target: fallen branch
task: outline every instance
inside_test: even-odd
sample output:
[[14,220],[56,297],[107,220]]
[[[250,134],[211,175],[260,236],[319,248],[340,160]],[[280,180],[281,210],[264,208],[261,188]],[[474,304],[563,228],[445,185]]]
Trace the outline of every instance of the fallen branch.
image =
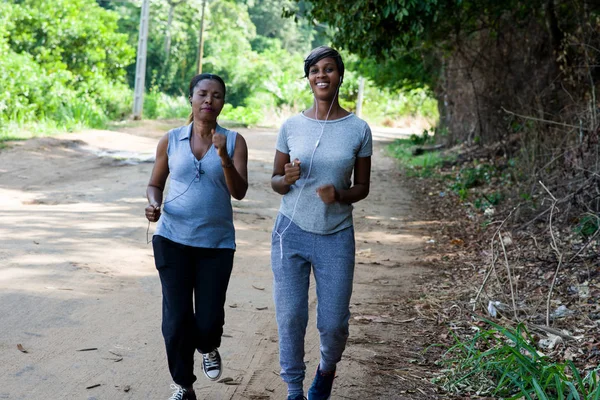
[[511,299],[512,301],[515,320],[519,321],[518,320],[516,301],[513,287],[512,276],[508,259],[506,251],[504,244],[504,242],[500,233],[498,233],[499,239],[500,239],[500,243],[502,247],[506,265],[509,282],[511,293]]
[[578,339],[570,335],[564,333],[556,329],[547,326],[543,326],[534,324],[529,325],[533,328],[558,336],[564,339],[571,340],[576,340]]
[[[520,206],[519,203],[509,214],[502,222],[492,237],[491,244],[491,248],[492,262],[484,278],[484,280],[475,298],[473,307],[473,311],[477,310],[476,309],[477,302],[491,274],[491,272],[495,270],[495,263],[496,261],[494,249],[494,241],[496,236],[499,235],[502,228],[511,216]],[[512,284],[511,286],[511,293],[512,291]],[[513,303],[514,306],[514,300]]]
[[420,146],[413,148],[412,153],[415,156],[423,154],[429,152],[437,151],[440,150],[446,146],[445,144],[437,144],[439,145],[425,146]]
[[519,114],[508,110],[503,107],[501,107],[503,111],[509,114],[525,119],[544,123],[556,125],[571,128],[581,130],[588,131],[590,130],[579,126],[572,125],[560,122],[549,120]]
[[557,256],[558,260],[558,264],[556,268],[550,288],[548,294],[546,305],[546,326],[550,327],[550,307],[551,299],[554,288],[558,274],[562,265],[563,255],[559,250],[553,230],[552,224],[554,213],[555,208],[558,201],[543,183],[542,181],[538,181],[542,186],[551,197],[553,201],[551,208],[549,222],[549,228],[552,241],[551,246]]

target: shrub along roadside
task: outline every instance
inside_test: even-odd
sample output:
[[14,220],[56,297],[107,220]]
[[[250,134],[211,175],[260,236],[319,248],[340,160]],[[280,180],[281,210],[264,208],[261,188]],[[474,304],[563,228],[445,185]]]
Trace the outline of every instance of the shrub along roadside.
[[504,327],[491,321],[483,320],[490,328],[478,330],[471,339],[461,339],[454,334],[455,344],[446,351],[439,363],[444,366],[443,375],[434,380],[448,392],[459,395],[469,393],[506,399],[517,399],[596,400],[600,399],[599,367],[582,376],[572,361],[554,362],[537,350],[534,345],[535,341],[522,322],[513,328]]
[[408,176],[428,177],[432,175],[434,169],[444,164],[444,162],[451,161],[454,157],[447,157],[442,155],[440,151],[433,151],[415,155],[415,150],[416,146],[428,144],[432,140],[429,135],[429,131],[424,131],[421,136],[412,134],[409,138],[397,139],[386,148],[389,155],[399,160],[402,167],[406,169]]
[[[102,127],[110,120],[121,118],[130,112],[131,91],[125,83],[123,66],[132,62],[134,51],[126,42],[126,36],[116,32],[118,15],[114,12],[103,10],[94,0],[59,0],[54,2],[51,10],[43,0],[24,0],[20,2],[0,2],[0,116],[0,140],[31,137],[56,131],[70,131],[84,126]],[[93,15],[95,18],[81,18],[81,15]],[[48,23],[57,20],[61,23]]]
[[[511,303],[511,297],[518,305],[515,321],[504,318],[498,324],[473,322],[471,318],[447,317],[456,343],[445,346],[449,349],[440,362],[446,371],[435,381],[446,390],[462,396],[486,396],[509,399],[600,399],[597,362],[597,329],[590,319],[596,321],[599,317],[592,311],[597,304],[597,291],[586,294],[585,289],[597,287],[597,253],[589,244],[597,237],[600,218],[591,211],[552,227],[552,234],[548,233],[546,221],[529,224],[545,212],[551,216],[552,205],[536,194],[528,195],[526,182],[531,178],[517,162],[503,157],[475,157],[461,149],[450,149],[435,156],[442,159],[444,153],[455,153],[454,162],[441,162],[434,167],[423,168],[410,165],[417,159],[409,151],[415,140],[395,143],[389,148],[391,154],[399,154],[400,163],[417,190],[424,195],[438,223],[432,231],[431,247],[442,256],[437,266],[451,277],[453,288],[450,295],[445,292],[442,300],[437,298],[437,282],[430,287],[435,302],[449,300],[437,312],[445,316],[444,308],[461,304],[465,308],[485,307],[489,300],[500,300],[505,304]],[[545,321],[544,310],[562,305],[568,308],[570,317],[553,316],[550,327],[563,332],[576,330],[583,340],[569,342],[550,351],[542,340],[545,331],[535,328],[537,335],[530,335],[526,330]],[[556,239],[555,245],[564,255],[565,265],[559,270],[548,237]],[[553,274],[558,274],[556,287],[551,288]],[[510,304],[506,313],[510,319],[513,314]],[[538,349],[544,349],[548,356],[541,354]],[[508,274],[513,273],[512,284]]]

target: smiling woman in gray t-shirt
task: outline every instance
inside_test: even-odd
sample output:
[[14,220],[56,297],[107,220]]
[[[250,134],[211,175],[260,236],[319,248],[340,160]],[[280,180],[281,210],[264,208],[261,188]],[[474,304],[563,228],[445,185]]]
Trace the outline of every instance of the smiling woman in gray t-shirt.
[[271,259],[274,281],[273,287],[279,336],[281,376],[288,386],[288,400],[300,400],[304,399],[303,382],[305,376],[304,351],[304,337],[308,320],[308,292],[311,268],[316,282],[317,302],[317,325],[321,341],[321,358],[312,384],[308,393],[310,399],[326,399],[330,396],[337,365],[345,348],[349,330],[349,304],[352,291],[355,257],[355,246],[352,216],[352,204],[367,197],[369,192],[372,145],[371,131],[366,122],[341,107],[338,101],[339,86],[343,83],[344,65],[338,51],[323,46],[313,50],[305,61],[304,70],[315,99],[313,107],[287,120],[280,129],[277,141],[273,173],[271,182],[273,190],[283,196],[278,216],[273,229]]
[[[352,225],[352,205],[348,202],[337,201],[327,204],[319,196],[317,188],[330,184],[334,186],[336,192],[348,191],[352,187],[351,177],[358,159],[370,157],[372,153],[371,131],[367,123],[351,113],[336,120],[320,121],[310,118],[303,113],[286,120],[280,130],[276,147],[277,152],[288,155],[292,160],[300,160],[299,166],[301,173],[298,180],[289,188],[289,192],[283,196],[279,211],[302,229],[309,232],[321,234],[334,233]],[[312,167],[309,177],[308,173],[312,158]],[[315,150],[318,139],[320,143]]]

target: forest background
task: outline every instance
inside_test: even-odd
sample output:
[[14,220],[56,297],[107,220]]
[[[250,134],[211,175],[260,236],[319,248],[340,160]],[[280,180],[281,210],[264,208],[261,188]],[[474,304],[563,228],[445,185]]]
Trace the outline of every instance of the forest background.
[[[131,118],[137,44],[139,35],[141,0],[56,0],[50,7],[42,0],[17,0],[0,3],[0,118],[0,139],[59,130],[73,130],[79,127],[104,127],[111,121],[121,121]],[[276,126],[288,116],[310,105],[313,99],[303,75],[303,58],[316,46],[329,43],[327,26],[304,19],[284,17],[284,10],[289,10],[297,4],[288,0],[213,0],[206,1],[202,71],[221,75],[228,85],[227,102],[221,118],[244,126],[259,125]],[[143,118],[185,118],[189,112],[187,93],[189,81],[197,72],[202,9],[202,0],[158,0],[150,2],[150,13]],[[396,126],[404,117],[426,119],[425,126],[432,125],[437,117],[436,103],[425,87],[407,88],[377,86],[367,80],[362,115],[374,125]],[[340,97],[345,107],[355,110],[362,59],[346,52],[347,71]]]

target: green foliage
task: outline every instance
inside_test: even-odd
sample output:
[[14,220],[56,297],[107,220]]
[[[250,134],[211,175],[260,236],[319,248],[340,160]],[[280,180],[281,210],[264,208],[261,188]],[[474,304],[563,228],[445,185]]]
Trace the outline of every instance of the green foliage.
[[459,189],[461,188],[468,189],[488,183],[490,183],[492,175],[494,171],[494,167],[486,164],[479,164],[478,166],[472,167],[461,168],[456,175],[456,181],[452,188],[455,189]]
[[261,59],[252,51],[250,42],[256,35],[256,30],[249,17],[247,7],[242,4],[221,0],[210,4],[210,22],[207,28],[205,45],[206,57],[203,71],[209,71],[222,76],[228,86],[227,101],[235,106],[242,105],[244,100],[252,93],[256,84],[249,79],[250,70],[255,63]]
[[[159,91],[175,96],[187,95],[189,81],[197,71],[198,49],[200,22],[201,2],[187,0],[179,3],[173,10],[173,18],[169,25],[170,4],[165,0],[151,1],[147,50],[146,79],[145,88],[153,88],[157,87]],[[119,31],[127,36],[130,47],[137,48],[139,36],[139,29],[141,6],[141,1],[124,0],[103,5],[114,10],[122,17],[118,20]],[[135,73],[136,66],[134,61],[126,67],[127,80],[130,87],[134,87]],[[210,7],[207,7],[206,30],[210,30]],[[169,48],[167,53],[166,36],[170,37]]]
[[492,328],[485,330],[480,330],[470,339],[460,339],[454,334],[455,344],[447,350],[441,362],[444,367],[443,375],[434,380],[448,391],[456,395],[476,394],[480,396],[492,396],[493,398],[516,399],[526,398],[571,400],[576,399],[595,400],[600,398],[600,383],[598,379],[599,369],[591,370],[583,378],[571,360],[565,363],[555,362],[538,352],[535,346],[535,342],[523,324],[519,324],[516,328],[506,328],[486,320]]
[[[298,111],[311,105],[313,100],[303,73],[303,59],[313,47],[320,44],[322,28],[304,19],[293,20],[282,16],[282,11],[293,4],[294,0],[246,0],[242,1],[215,0],[208,2],[205,19],[203,72],[217,73],[224,78],[228,89],[226,101],[232,106],[224,110],[228,117],[242,118],[244,124],[279,123],[282,114]],[[169,3],[165,0],[158,0],[152,3],[148,49],[146,86],[175,97],[187,93],[187,84],[196,71],[200,2],[188,1],[174,8],[172,24],[168,25]],[[437,118],[437,105],[425,91],[405,92],[377,88],[373,83],[367,82],[362,114],[374,125],[412,115],[425,115],[432,121]],[[139,4],[128,1],[116,3],[105,3],[105,7],[112,7],[123,16],[119,23],[121,32],[128,33],[130,46],[136,46],[139,20]],[[354,111],[358,90],[358,74],[349,69],[340,94],[341,104]],[[358,70],[361,63],[357,57],[353,63],[349,54],[344,56],[349,66]],[[129,83],[132,87],[135,69],[132,64],[127,69]],[[168,31],[171,38],[169,55],[165,54],[165,41]]]
[[[369,116],[369,122],[380,125],[385,124],[386,120],[395,120],[407,117],[422,117],[429,121],[433,125],[438,120],[437,101],[430,96],[426,90],[420,89],[405,90],[401,89],[395,90],[379,88],[367,81],[365,89],[363,104],[363,114]],[[343,105],[350,109],[354,110],[358,91],[358,85],[356,73],[349,74],[353,79],[345,80],[344,85],[348,85],[342,92],[343,99],[348,102]],[[355,85],[356,89],[354,92],[354,87],[348,90],[351,85]]]
[[146,119],[178,119],[187,118],[190,113],[190,108],[188,100],[185,96],[168,96],[167,94],[160,92],[153,87],[144,97],[143,111]]
[[514,13],[514,24],[525,23],[530,16],[538,16],[545,7],[545,2],[538,0],[525,2],[517,0],[498,1],[494,0],[383,0],[376,1],[364,0],[349,2],[342,0],[296,0],[296,7],[288,8],[287,15],[302,15],[306,18],[334,27],[331,32],[334,45],[360,56],[359,66],[361,73],[368,76],[379,85],[391,88],[436,88],[441,74],[441,61],[458,43],[461,35],[467,37],[485,28],[490,35],[495,35],[505,13],[509,11]]
[[[8,127],[32,131],[51,129],[72,130],[79,126],[103,127],[109,120],[126,118],[130,114],[135,70],[134,56],[137,45],[141,2],[133,0],[118,1],[58,0],[50,7],[41,0],[22,0],[13,2],[0,2],[0,99],[0,130],[8,134]],[[288,115],[311,106],[313,101],[306,79],[302,79],[304,57],[314,46],[322,44],[324,28],[303,19],[292,20],[283,16],[283,10],[293,4],[295,0],[212,0],[207,3],[205,23],[205,41],[203,71],[219,74],[225,79],[228,90],[223,118],[236,119],[244,125],[277,124]],[[156,0],[151,3],[146,78],[147,93],[144,100],[144,117],[149,118],[184,118],[189,110],[186,100],[189,80],[196,74],[201,1],[185,0],[173,8],[168,0]],[[376,81],[367,81],[362,114],[372,125],[390,123],[404,116],[425,116],[433,120],[437,118],[437,108],[427,90],[400,91],[376,87]],[[358,92],[358,78],[363,60],[345,53],[349,68],[340,92],[340,101],[344,107],[354,111]]]
[[[480,164],[476,163],[472,165],[469,164],[462,167],[455,173],[450,189],[457,193],[463,201],[468,197],[470,189],[482,186],[489,186],[493,184],[498,184],[501,186],[506,186],[510,184],[511,178],[511,173],[502,173],[501,169],[491,164]],[[482,198],[475,201],[476,208],[482,208],[487,205],[496,205],[502,200],[502,196],[500,192],[487,195],[482,195]]]
[[358,61],[350,62],[349,67],[355,69],[365,76],[368,76],[378,87],[392,90],[397,90],[410,91],[416,89],[420,89],[428,91],[436,85],[439,72],[439,63],[430,53],[425,57],[420,56],[416,51],[411,51],[401,55],[396,55],[390,58],[383,56],[385,58],[380,59],[366,58],[374,56],[365,56],[358,58]]
[[441,156],[439,151],[428,152],[420,155],[414,155],[413,150],[416,142],[423,140],[414,134],[411,138],[405,139],[396,139],[394,142],[387,146],[387,153],[398,160],[403,167],[407,169],[408,173],[412,176],[429,177],[433,175],[434,169],[446,161],[450,160],[451,157]]
[[257,37],[252,42],[252,49],[260,53],[265,40],[276,39],[280,41],[283,49],[291,53],[307,54],[314,47],[312,43],[315,37],[318,33],[307,20],[296,21],[283,15],[283,10],[292,7],[293,0],[247,0],[248,12],[250,17],[256,28]]
[[[240,118],[240,123],[254,125],[279,108],[300,109],[311,103],[306,82],[301,79],[303,56],[290,43],[301,43],[303,52],[310,44],[312,30],[305,32],[306,26],[300,27],[292,34],[288,31],[297,24],[287,19],[281,26],[270,20],[270,16],[276,15],[281,19],[281,9],[271,8],[261,2],[239,2],[227,0],[216,0],[208,2],[205,19],[203,72],[217,73],[225,80],[227,87],[226,101],[231,105],[224,110],[224,118]],[[175,8],[171,27],[167,27],[168,1],[160,0],[152,3],[148,51],[148,71],[146,85],[154,91],[163,92],[171,96],[187,95],[189,81],[196,73],[200,2],[187,2]],[[117,7],[124,17],[120,22],[121,32],[130,32],[130,43],[134,46],[137,40],[137,26],[139,22],[139,6],[127,1]],[[165,41],[167,30],[171,37],[170,53],[166,64]],[[253,20],[261,23],[262,33],[269,36],[258,36]],[[133,86],[134,66],[128,68],[129,82]],[[145,117],[157,115],[157,111],[144,109]],[[276,6],[281,1],[272,1]]]
[[576,233],[586,238],[592,237],[600,228],[600,216],[593,214],[587,214],[582,216],[577,224],[574,229],[575,233]]
[[221,114],[221,118],[238,123],[245,126],[253,126],[263,121],[263,115],[260,109],[249,107],[240,106],[238,107],[234,107],[227,103]]
[[[408,0],[400,2],[393,0],[384,0],[373,2],[368,0],[356,1],[349,3],[343,0],[313,0],[303,11],[307,17],[334,27],[333,36],[334,44],[360,56],[364,59],[372,59],[377,61],[362,63],[361,72],[367,74],[379,84],[394,88],[409,87],[434,87],[437,74],[436,54],[431,51],[431,32],[435,32],[443,25],[438,17],[449,1],[428,0],[424,1]],[[288,14],[299,12],[299,10],[289,10]]]
[[102,9],[93,0],[54,0],[50,8],[45,0],[21,0],[13,10],[11,22],[15,26],[8,38],[8,44],[15,53],[30,54],[37,63],[48,71],[59,70],[69,70],[75,82],[92,82],[99,79],[106,79],[110,81],[116,81],[124,77],[123,67],[131,63],[135,52],[126,42],[126,36],[116,32],[118,16],[116,13]]
[[476,198],[473,204],[478,209],[484,209],[490,206],[494,206],[499,204],[504,197],[501,192],[492,192],[492,193]]
[[47,129],[71,130],[80,125],[102,127],[109,118],[119,118],[129,111],[129,107],[130,91],[122,82],[124,75],[122,67],[132,61],[133,51],[125,42],[125,35],[115,34],[117,15],[102,9],[92,0],[56,1],[50,9],[45,1],[37,0],[24,0],[17,3],[0,3],[0,51],[3,55],[0,59],[0,136],[4,138],[13,137],[12,131],[26,129],[37,132]]
[[432,137],[427,130],[424,130],[422,134],[420,135],[415,134],[411,134],[409,140],[415,145],[424,145],[429,142],[432,141]]

